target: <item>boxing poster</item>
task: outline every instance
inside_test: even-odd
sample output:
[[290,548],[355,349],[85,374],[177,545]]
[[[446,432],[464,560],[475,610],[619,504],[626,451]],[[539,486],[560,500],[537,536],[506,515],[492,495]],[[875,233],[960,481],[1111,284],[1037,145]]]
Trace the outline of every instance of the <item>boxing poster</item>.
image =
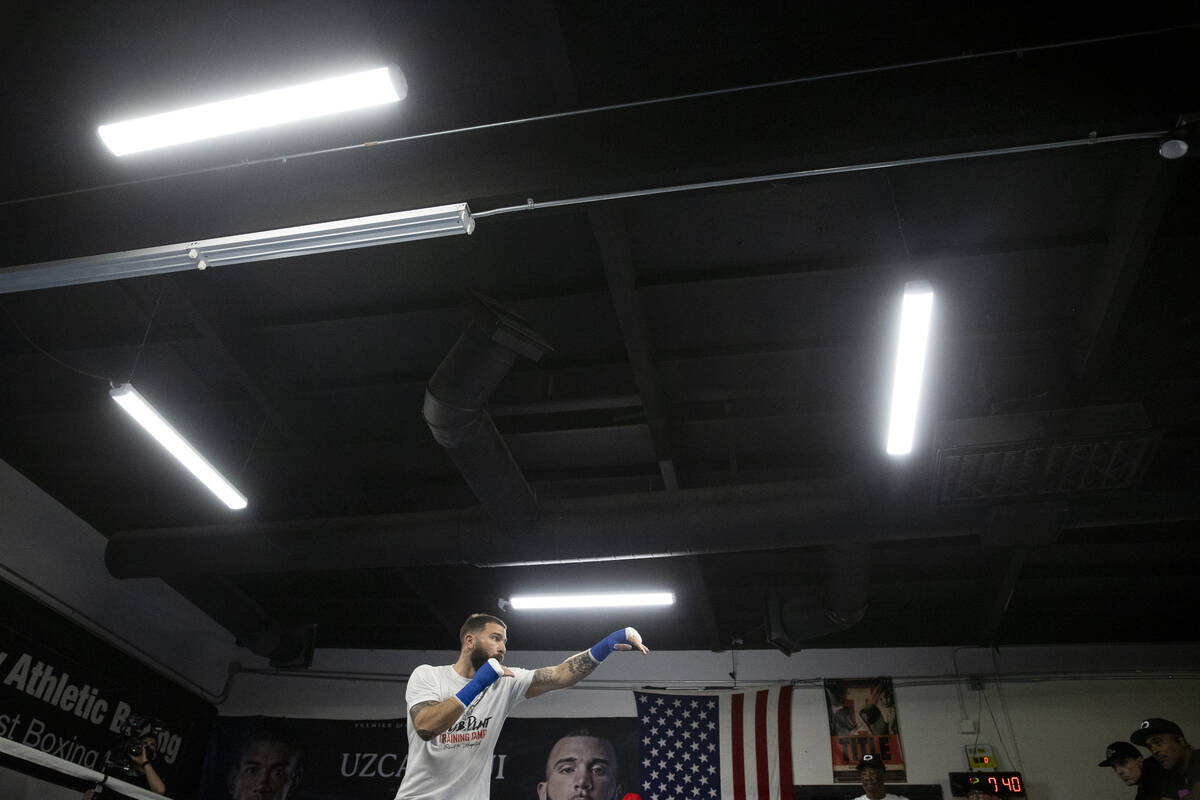
[[572,800],[580,791],[573,789],[570,776],[576,765],[595,765],[589,796],[602,800],[613,797],[618,800],[637,793],[640,783],[638,719],[630,717],[607,718],[509,718],[504,726],[495,751],[490,800]]
[[[407,750],[407,735],[405,719],[365,720],[333,720],[253,716],[218,718],[209,746],[199,800],[393,800],[405,773]],[[595,765],[594,798],[623,798],[640,784],[637,719],[627,718],[508,718],[502,730],[491,764],[491,800],[557,800],[573,796],[574,790],[562,781],[577,762]]]
[[366,720],[338,720],[252,716],[217,718],[206,758],[199,800],[392,800],[403,775],[407,749],[404,719]]
[[835,783],[858,783],[857,765],[865,753],[873,753],[880,757],[886,768],[886,781],[891,782],[906,782],[906,772],[900,734],[899,718],[892,680],[885,677],[865,679],[831,679],[824,682],[830,730],[833,778]]
[[[154,737],[153,763],[173,796],[192,796],[199,779],[210,728],[216,713],[215,707],[0,580],[0,607],[5,611],[0,623],[0,737],[23,746],[124,781],[130,777],[132,748],[141,754],[141,736]],[[15,758],[0,760],[0,767],[15,770],[82,791],[93,783],[67,777],[58,771],[40,771],[27,760]]]

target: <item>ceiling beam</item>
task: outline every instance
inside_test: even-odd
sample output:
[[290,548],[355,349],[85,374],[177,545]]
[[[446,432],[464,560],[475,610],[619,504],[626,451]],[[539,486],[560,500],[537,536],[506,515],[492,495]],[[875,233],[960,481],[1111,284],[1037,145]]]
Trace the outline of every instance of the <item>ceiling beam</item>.
[[600,251],[611,296],[629,357],[630,363],[665,486],[668,491],[678,491],[679,483],[672,452],[665,399],[655,371],[654,358],[647,329],[645,313],[637,294],[635,270],[626,235],[615,211],[609,207],[589,209],[589,216]]
[[[361,482],[350,479],[347,471],[353,469],[354,465],[343,462],[341,468],[331,471],[308,442],[288,421],[268,394],[234,354],[226,342],[229,337],[221,332],[197,307],[174,278],[168,278],[169,283],[174,287],[191,321],[216,348],[217,354],[226,363],[226,367],[250,395],[267,418],[286,438],[309,464],[316,475],[326,505],[333,496],[343,498],[347,511],[361,511],[365,506],[365,500],[359,488]],[[402,570],[400,574],[408,589],[416,595],[417,600],[431,618],[437,620],[442,629],[456,637],[459,629],[439,612],[433,594],[421,588],[412,570]],[[262,374],[266,371],[259,368],[258,372]]]
[[[363,507],[353,481],[347,480],[341,469],[332,475],[306,438],[302,436],[279,409],[278,403],[256,375],[270,374],[259,365],[247,367],[239,356],[235,355],[229,342],[235,337],[215,323],[199,307],[175,278],[169,276],[163,279],[167,288],[175,295],[175,300],[209,347],[207,352],[219,360],[223,369],[243,389],[266,420],[295,450],[309,465],[317,479],[323,501],[330,512],[351,511]],[[341,497],[343,502],[335,505],[331,502],[334,497]],[[132,292],[128,282],[121,285]]]
[[1132,179],[1125,184],[1114,202],[1114,212],[1109,241],[1099,272],[1077,314],[1078,336],[1075,347],[1074,362],[1077,402],[1084,402],[1089,398],[1109,355],[1116,333],[1146,262],[1158,228],[1167,207],[1167,202],[1181,168],[1179,163],[1160,158],[1155,150],[1148,148],[1136,163]]
[[[606,278],[634,376],[634,380],[647,423],[664,488],[669,492],[679,491],[678,475],[672,452],[665,400],[654,366],[644,312],[636,291],[636,271],[629,252],[628,238],[614,210],[604,206],[588,209],[588,218],[600,250]],[[560,100],[575,104],[578,98],[567,50],[554,2],[543,0],[538,18],[541,23],[539,32],[556,95]],[[705,632],[715,650],[723,647],[707,581],[697,556],[688,557],[689,576],[695,604]]]
[[977,641],[980,646],[989,647],[994,645],[1002,622],[1011,602],[1014,591],[1022,569],[1029,554],[1029,548],[1013,548],[1008,551],[1002,577],[992,594],[978,632]]

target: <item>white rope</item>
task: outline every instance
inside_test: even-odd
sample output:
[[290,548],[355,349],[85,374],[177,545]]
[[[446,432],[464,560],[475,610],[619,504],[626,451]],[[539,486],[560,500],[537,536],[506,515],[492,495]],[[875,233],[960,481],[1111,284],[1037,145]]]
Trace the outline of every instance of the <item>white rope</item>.
[[[104,779],[104,775],[97,771],[5,738],[0,737],[0,752],[19,758],[25,761],[45,767],[70,776],[98,783]],[[104,783],[104,788],[138,800],[165,800],[163,796],[143,788],[110,776]]]

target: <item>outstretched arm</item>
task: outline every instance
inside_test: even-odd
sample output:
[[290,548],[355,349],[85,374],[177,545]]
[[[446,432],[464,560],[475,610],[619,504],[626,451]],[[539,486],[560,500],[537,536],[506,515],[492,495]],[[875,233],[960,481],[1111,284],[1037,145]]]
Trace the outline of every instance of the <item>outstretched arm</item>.
[[632,626],[614,632],[591,648],[571,656],[556,666],[539,668],[535,671],[530,686],[526,692],[526,698],[532,698],[556,689],[567,688],[574,685],[589,675],[607,655],[615,650],[630,650],[637,649],[644,653],[649,653],[648,648],[643,644],[639,633]]

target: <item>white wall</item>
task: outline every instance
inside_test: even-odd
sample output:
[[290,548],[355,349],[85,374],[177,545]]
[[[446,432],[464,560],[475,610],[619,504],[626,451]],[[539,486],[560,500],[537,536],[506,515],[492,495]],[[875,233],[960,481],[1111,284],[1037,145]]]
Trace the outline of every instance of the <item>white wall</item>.
[[[1036,800],[1054,800],[1084,797],[1132,797],[1132,791],[1119,782],[1110,769],[1097,767],[1110,740],[1124,740],[1146,716],[1166,716],[1200,736],[1200,678],[1137,678],[1112,680],[1080,678],[986,684],[979,742],[991,744],[1001,769],[1017,769],[1025,775],[1028,795]],[[896,691],[902,717],[902,734],[912,783],[946,782],[946,772],[964,770],[963,745],[974,744],[977,736],[958,733],[959,703],[954,686],[904,686]],[[978,692],[964,691],[969,717],[980,723]]]
[[[1108,769],[1096,767],[1110,741],[1126,738],[1144,716],[1162,716],[1175,720],[1200,741],[1200,674],[1192,666],[1200,663],[1200,647],[1181,645],[1144,647],[1013,648],[999,651],[942,648],[803,651],[790,658],[773,651],[739,652],[736,657],[738,685],[785,680],[796,681],[793,715],[793,761],[796,784],[830,784],[831,756],[822,678],[890,676],[894,679],[910,783],[940,783],[949,799],[947,772],[966,770],[964,745],[990,743],[1000,768],[1023,772],[1033,800],[1071,800],[1086,796],[1128,797],[1132,794]],[[232,716],[256,714],[324,718],[387,718],[404,716],[404,677],[419,663],[451,663],[454,652],[318,651],[307,674],[245,673],[238,675],[220,713]],[[570,690],[552,693],[519,706],[516,716],[544,717],[635,716],[632,688],[647,686],[684,689],[731,686],[732,654],[674,653],[614,654],[585,682]],[[571,652],[509,652],[505,662],[530,668],[556,663]],[[968,688],[968,675],[984,676],[983,694]],[[964,718],[974,723],[979,735],[960,732]]]
[[211,697],[221,693],[230,662],[266,663],[246,650],[235,646],[234,637],[159,579],[117,580],[108,573],[104,560],[105,538],[2,460],[0,463],[0,579],[30,594],[54,610],[186,688]]

